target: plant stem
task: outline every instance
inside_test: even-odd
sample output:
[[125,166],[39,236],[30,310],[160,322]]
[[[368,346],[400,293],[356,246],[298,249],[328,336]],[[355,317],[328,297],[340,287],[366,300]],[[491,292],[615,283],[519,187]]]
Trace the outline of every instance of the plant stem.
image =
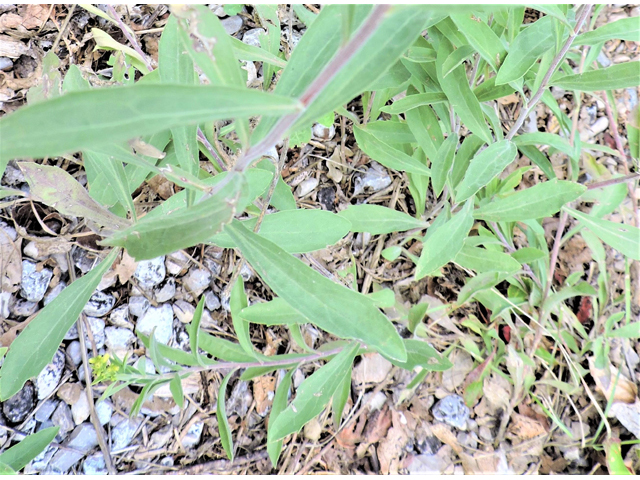
[[218,165],[222,171],[227,171],[226,165],[225,165],[220,157],[206,137],[199,126],[197,132],[197,139],[204,145],[207,150],[216,161]]
[[603,188],[617,184],[625,182],[630,182],[635,180],[640,177],[640,173],[637,173],[615,178],[608,180],[591,184],[587,186],[587,190],[591,190]]
[[507,140],[511,140],[516,134],[542,97],[553,74],[565,56],[589,14],[593,5],[585,5],[576,23],[574,30],[565,43],[560,51],[553,60],[539,87],[537,92],[531,98],[526,109],[523,110],[513,127],[510,130],[506,137]]
[[392,7],[389,5],[377,5],[361,27],[347,44],[343,47],[305,91],[299,99],[302,107],[301,111],[287,115],[280,119],[263,140],[248,150],[236,163],[234,170],[242,173],[250,166],[252,162],[261,157],[263,153],[267,151],[278,143],[287,132],[303,114],[305,110],[324,90],[343,68],[355,55],[376,30],[387,12]]
[[128,40],[131,44],[133,48],[141,57],[145,63],[149,71],[153,70],[150,59],[142,50],[135,37],[131,35],[123,22],[113,6],[114,5],[108,5],[109,11],[114,19],[118,24],[123,33]]

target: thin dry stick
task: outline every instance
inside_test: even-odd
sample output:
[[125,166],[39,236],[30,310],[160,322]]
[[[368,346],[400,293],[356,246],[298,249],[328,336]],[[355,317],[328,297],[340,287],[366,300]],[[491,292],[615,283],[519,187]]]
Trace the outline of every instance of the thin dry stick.
[[553,74],[568,51],[583,25],[590,12],[593,5],[585,5],[579,17],[575,27],[572,33],[567,40],[560,51],[553,60],[537,91],[530,100],[527,107],[521,113],[515,124],[510,130],[506,137],[507,140],[511,140],[516,134],[542,97]]
[[55,52],[62,37],[70,22],[72,16],[76,6],[74,3],[69,11],[63,23],[62,27],[60,27],[58,36],[57,36],[51,49],[52,52]]

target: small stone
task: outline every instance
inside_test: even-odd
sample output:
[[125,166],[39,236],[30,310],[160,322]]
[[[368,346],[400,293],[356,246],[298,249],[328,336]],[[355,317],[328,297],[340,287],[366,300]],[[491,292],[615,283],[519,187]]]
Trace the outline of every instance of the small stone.
[[297,187],[296,194],[298,198],[300,198],[305,196],[312,192],[319,184],[319,180],[314,177],[310,177],[299,184],[298,189]]
[[69,344],[66,350],[67,355],[71,360],[74,366],[78,367],[82,361],[82,355],[80,343],[79,341],[74,341]]
[[95,317],[101,317],[107,314],[113,307],[115,303],[115,299],[112,295],[106,294],[102,292],[97,292],[92,295],[87,304],[82,311],[88,316]]
[[62,437],[66,436],[67,432],[71,431],[75,427],[72,414],[71,409],[67,404],[63,402],[59,402],[58,406],[52,415],[51,420],[53,424],[60,427],[59,433]]
[[228,401],[228,407],[227,409],[228,413],[235,412],[242,418],[245,416],[253,400],[253,397],[247,381],[238,381],[233,389]]
[[105,327],[105,344],[110,351],[122,358],[124,353],[126,353],[130,345],[132,345],[135,339],[135,335],[130,330],[119,327]]
[[[105,322],[102,318],[91,317],[87,316],[87,322],[91,331],[95,344],[97,350],[103,347],[105,343]],[[87,331],[85,334],[85,341],[88,349],[92,348],[88,333]]]
[[70,329],[67,332],[64,337],[64,340],[74,340],[79,338],[77,327],[77,323],[74,323]]
[[79,383],[66,383],[61,385],[57,391],[57,396],[68,405],[72,405],[76,403],[79,399],[83,392],[83,386]]
[[133,296],[129,298],[128,307],[130,314],[136,317],[142,317],[146,312],[150,306],[149,301],[145,297],[141,296]]
[[165,256],[161,256],[150,260],[139,261],[134,276],[141,288],[145,290],[150,290],[164,280],[166,273],[165,260]]
[[317,195],[317,199],[319,203],[321,203],[324,208],[329,211],[335,211],[335,201],[336,193],[333,187],[326,187],[319,190]]
[[189,264],[189,259],[186,254],[181,251],[177,251],[167,256],[165,262],[166,271],[171,275],[176,276],[186,273],[186,270]]
[[0,57],[0,70],[7,71],[11,70],[13,67],[13,62],[10,58],[6,57]]
[[170,300],[174,297],[176,292],[175,281],[173,277],[170,277],[165,283],[163,287],[155,292],[155,299],[158,303],[162,303],[166,302]]
[[199,443],[202,433],[204,425],[204,422],[196,422],[190,427],[185,436],[182,440],[182,444],[186,449],[191,448],[195,446]]
[[28,415],[33,409],[35,404],[34,399],[35,390],[33,385],[31,382],[27,382],[22,389],[3,403],[2,408],[4,415],[9,422],[15,424],[21,423],[26,419]]
[[27,260],[23,260],[22,263],[22,279],[21,277],[22,287],[20,293],[22,297],[31,302],[39,302],[44,296],[53,275],[52,269],[44,268],[39,271],[36,270],[36,264]]
[[174,464],[174,460],[172,456],[166,456],[168,457],[164,457],[160,460],[160,464],[165,467],[172,467]]
[[65,445],[67,449],[59,449],[52,459],[49,465],[45,471],[48,474],[64,474],[86,454],[98,445],[98,441],[97,434],[94,427],[89,423],[83,423],[75,428]]
[[86,393],[83,389],[77,400],[71,407],[72,416],[76,425],[83,423],[90,415],[90,407]]
[[467,419],[469,418],[470,412],[469,408],[465,405],[463,398],[457,395],[449,395],[436,403],[432,410],[432,414],[436,420],[444,422],[452,426],[462,430],[466,429]]
[[10,313],[10,305],[12,297],[10,292],[6,291],[2,291],[0,294],[0,317],[9,318]]
[[155,337],[157,341],[166,345],[170,342],[173,334],[173,312],[171,306],[167,304],[164,304],[159,307],[150,307],[143,317],[138,320],[136,330],[137,331],[145,335],[150,335],[155,331]]
[[109,423],[114,410],[113,404],[108,400],[99,401],[95,406],[96,413],[100,423],[102,425]]
[[86,457],[83,463],[83,471],[85,475],[107,475],[108,473],[105,461],[103,452],[99,452],[90,456]]
[[44,302],[43,302],[45,306],[52,302],[62,291],[67,285],[64,281],[61,281],[46,294],[44,298]]
[[142,422],[142,417],[139,416],[137,419],[128,418],[117,425],[112,430],[112,451],[117,451],[126,447],[131,443],[138,428]]
[[208,270],[194,268],[190,270],[183,280],[183,284],[191,295],[198,297],[210,286],[211,278],[211,274]]
[[243,263],[243,265],[240,271],[240,275],[245,283],[252,279],[254,275],[253,271],[249,265],[245,263]]
[[580,137],[581,141],[585,142],[589,139],[594,137],[607,129],[609,125],[608,117],[604,116],[599,118],[591,125],[586,128],[580,133]]
[[38,409],[35,413],[35,419],[39,422],[44,422],[50,419],[53,413],[58,405],[59,401],[54,399],[48,399],[41,404]]
[[365,188],[369,188],[374,192],[380,191],[389,186],[393,182],[386,169],[377,163],[372,161],[366,173],[362,176],[356,177],[353,196],[363,192]]
[[602,51],[598,54],[597,59],[598,63],[599,62],[602,67],[607,67],[611,65],[611,61],[609,59],[606,55],[604,51]]
[[182,323],[186,324],[191,322],[193,318],[195,311],[195,307],[189,303],[183,300],[178,300],[172,305],[173,312],[178,320]]
[[208,310],[211,311],[218,310],[216,309],[220,308],[221,304],[219,297],[214,293],[210,290],[209,290],[204,293],[205,300],[205,305]]
[[29,475],[41,472],[45,470],[49,464],[53,456],[58,450],[58,448],[53,446],[49,445],[28,464],[24,469],[24,474]]
[[10,311],[14,316],[19,317],[27,317],[32,315],[39,310],[38,303],[29,301],[22,299],[16,299],[14,303],[10,305]]
[[242,42],[248,45],[260,48],[261,46],[259,38],[261,34],[266,34],[266,31],[262,28],[255,28],[248,30],[244,33],[242,38]]
[[25,183],[25,179],[21,169],[18,167],[14,161],[10,161],[7,165],[5,169],[4,174],[2,178],[2,182],[4,185],[15,186]]
[[312,131],[314,137],[322,141],[326,141],[330,140],[334,137],[335,133],[335,129],[334,125],[326,126],[319,123],[315,123],[313,126]]
[[235,15],[230,17],[226,18],[221,21],[222,25],[225,30],[227,34],[232,35],[238,32],[243,26],[243,19],[239,15]]
[[110,323],[118,327],[125,327],[129,326],[129,306],[126,304],[118,307],[111,312],[109,318]]
[[87,273],[92,269],[95,264],[99,263],[99,259],[96,255],[81,248],[76,248],[72,253],[72,258],[76,267],[82,271],[82,273]]
[[65,364],[65,356],[59,349],[55,354],[51,363],[46,366],[40,373],[37,378],[36,382],[38,394],[38,399],[41,400],[47,397],[54,392],[62,376]]

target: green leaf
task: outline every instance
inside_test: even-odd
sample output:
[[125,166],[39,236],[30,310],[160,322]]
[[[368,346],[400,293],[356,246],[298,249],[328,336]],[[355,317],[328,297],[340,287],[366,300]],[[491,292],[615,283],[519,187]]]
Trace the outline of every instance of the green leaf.
[[509,255],[497,251],[470,246],[465,245],[462,249],[456,256],[454,261],[463,267],[474,270],[479,273],[495,271],[513,273],[517,272],[521,267],[520,263]]
[[432,173],[432,182],[433,188],[436,198],[439,197],[443,190],[448,176],[452,168],[458,142],[458,135],[453,133],[443,142],[438,151],[436,156],[432,161],[431,169]]
[[430,176],[430,170],[424,165],[414,158],[401,151],[386,144],[365,128],[360,128],[354,125],[353,129],[359,148],[363,151],[370,157],[386,167],[400,171],[404,171],[420,175]]
[[630,258],[636,260],[640,260],[640,229],[634,226],[617,223],[593,217],[593,216],[566,207],[566,211],[579,221],[605,243]]
[[640,62],[636,61],[629,61],[629,62],[613,65],[607,68],[596,70],[592,70],[581,74],[567,75],[552,80],[552,85],[563,89],[581,91],[610,90],[637,87],[640,83],[638,79],[640,75]]
[[395,293],[391,289],[387,288],[383,288],[383,289],[373,292],[367,295],[374,303],[378,308],[389,308],[393,307],[396,303],[395,297]]
[[130,225],[130,221],[113,214],[90,197],[84,187],[60,167],[41,165],[29,162],[20,162],[18,164],[30,186],[30,194],[32,199],[43,203],[57,210],[64,215],[82,217],[113,230],[118,230]]
[[200,342],[200,325],[204,308],[205,298],[206,297],[202,296],[194,312],[192,320],[187,328],[189,336],[190,344],[190,348],[193,356],[194,356],[201,361],[201,355],[199,354]]
[[425,93],[421,94],[409,95],[396,101],[392,105],[381,107],[381,111],[392,115],[396,115],[424,105],[428,105],[445,102],[448,98],[442,93]]
[[[186,352],[180,349],[170,347],[161,343],[157,343],[157,351],[160,356],[182,365],[189,366],[200,366],[200,364],[194,355]],[[139,332],[135,332],[141,341],[145,348],[150,349],[151,347],[151,341],[150,336],[146,336]],[[211,364],[216,363],[209,360],[208,363]],[[195,314],[194,319],[195,321]]]
[[538,166],[547,177],[547,178],[552,179],[556,178],[556,175],[554,171],[551,163],[547,156],[541,152],[537,147],[533,146],[520,146],[518,149],[521,153],[531,160],[534,164]]
[[[0,162],[20,157],[36,157],[55,156],[131,139],[135,137],[154,133],[176,126],[230,118],[246,118],[258,115],[277,115],[295,112],[300,108],[297,100],[259,91],[230,87],[137,84],[132,86],[103,88],[74,92],[19,109],[15,112],[0,119]],[[39,132],[37,136],[32,135],[34,131]]]
[[485,80],[473,90],[479,102],[486,102],[494,100],[513,94],[515,90],[512,86],[508,84],[495,86],[495,81],[496,77],[492,77]]
[[229,460],[233,461],[234,457],[233,441],[231,431],[226,413],[226,408],[225,404],[226,400],[226,390],[229,380],[235,371],[233,369],[223,380],[220,386],[218,394],[216,411],[216,415],[218,422],[218,426],[220,435],[220,439],[224,450]]
[[294,11],[299,19],[303,22],[306,27],[310,27],[318,15],[314,13],[307,9],[304,5],[300,4],[293,4],[292,6]]
[[524,145],[548,145],[566,154],[571,157],[573,157],[575,153],[575,149],[569,144],[568,140],[557,135],[545,132],[536,132],[534,133],[527,133],[516,136],[513,140],[513,142],[518,148]]
[[360,346],[355,342],[345,348],[330,361],[302,382],[296,393],[296,397],[286,409],[281,412],[270,427],[268,434],[272,441],[282,439],[288,435],[297,432],[308,422],[321,413],[341,384],[346,373],[351,371],[352,363]]
[[443,79],[447,77],[455,68],[463,64],[470,56],[474,54],[476,50],[470,45],[462,45],[461,47],[456,49],[447,57],[443,63],[442,68],[442,73]]
[[471,160],[482,146],[485,144],[477,135],[471,134],[464,139],[455,156],[451,172],[451,183],[453,188],[457,187],[464,176]]
[[628,338],[640,338],[640,322],[634,322],[620,327],[614,330],[610,331],[607,335],[607,337]]
[[[91,196],[98,201],[111,206],[118,202],[130,212],[135,219],[135,209],[132,198],[126,173],[123,165],[121,161],[112,157],[105,153],[98,152],[84,151],[83,156],[89,189]],[[112,195],[112,201],[108,200]]]
[[517,147],[507,139],[493,144],[474,156],[465,175],[456,192],[456,201],[460,202],[464,201],[472,196],[499,174],[514,160],[517,154]]
[[200,343],[200,348],[214,357],[227,361],[244,363],[253,362],[256,360],[255,356],[247,353],[240,345],[211,335],[203,331],[200,331],[199,339]]
[[251,340],[249,328],[249,323],[241,314],[241,310],[247,307],[248,305],[246,294],[244,290],[244,283],[241,277],[238,277],[231,290],[229,303],[233,326],[238,340],[244,351],[253,356],[255,356],[255,352]]
[[419,228],[426,228],[428,223],[417,219],[405,213],[386,207],[379,205],[362,204],[360,205],[351,205],[337,215],[348,220],[351,224],[350,230],[354,232],[367,232],[373,235],[384,234],[409,230]]
[[561,290],[549,296],[545,302],[543,308],[547,311],[549,311],[559,303],[569,298],[580,296],[596,296],[597,293],[593,287],[587,282],[581,282],[574,286],[563,287]]
[[483,21],[476,18],[470,14],[458,14],[450,16],[451,18],[472,46],[477,50],[480,55],[491,67],[496,72],[504,60],[507,53],[501,41],[491,28]]
[[579,197],[587,190],[585,186],[572,182],[554,179],[549,181],[537,184],[533,187],[518,191],[502,198],[495,199],[474,211],[474,217],[487,221],[500,222],[508,222],[549,217],[556,213],[567,203],[571,202]]
[[405,339],[404,342],[408,357],[406,362],[400,362],[393,359],[389,359],[393,364],[406,370],[412,370],[418,366],[422,367],[425,371],[445,371],[453,367],[452,363],[447,358],[442,356],[432,347],[426,341],[415,339]]
[[180,377],[177,372],[171,380],[169,384],[170,391],[176,404],[182,409],[184,406],[184,394]]
[[510,254],[513,258],[522,264],[529,264],[535,261],[543,259],[547,256],[545,253],[538,249],[530,247],[524,247]]
[[368,123],[366,126],[366,130],[380,141],[387,144],[396,144],[415,143],[416,139],[408,125],[404,123],[392,121],[374,121]]
[[54,301],[46,305],[12,343],[0,371],[0,400],[5,401],[19,391],[27,380],[38,375],[42,370],[53,358],[65,335],[77,319],[105,273],[111,266],[120,250],[114,249],[102,262],[85,275],[72,283],[63,290]]
[[[258,13],[262,26],[266,28],[267,33],[259,35],[260,44],[262,48],[274,55],[278,55],[280,50],[281,27],[278,15],[278,5],[255,4],[254,9]],[[275,68],[270,63],[263,66],[263,88],[266,92],[271,84],[272,78],[275,72]]]
[[442,39],[438,51],[438,58],[436,65],[438,80],[451,106],[468,129],[480,137],[487,143],[492,143],[492,137],[488,127],[484,120],[484,115],[478,101],[470,87],[465,68],[461,65],[455,68],[445,79],[443,75],[442,66],[447,57],[453,52],[453,47],[447,39]]
[[286,61],[272,54],[261,48],[246,44],[234,37],[229,37],[235,55],[239,60],[248,61],[257,61],[283,68],[287,65]]
[[268,425],[268,431],[267,450],[273,467],[275,468],[282,449],[282,439],[273,441],[270,437],[269,433],[276,419],[287,406],[288,396],[292,381],[292,377],[296,369],[292,367],[282,379],[275,392],[271,408]]
[[15,475],[18,473],[15,471],[10,467],[4,463],[0,462],[0,475]]
[[429,307],[429,303],[418,303],[410,308],[408,315],[408,327],[407,327],[410,332],[415,333],[416,328],[424,319],[426,314]]
[[[320,210],[294,209],[265,215],[259,232],[260,236],[278,245],[289,253],[306,253],[325,248],[336,243],[350,231],[351,225],[348,220],[331,212]],[[210,238],[209,241],[224,248],[235,248],[235,244],[224,230],[222,232]],[[248,229],[253,230],[258,218],[248,220],[242,221],[243,226]]]
[[22,441],[0,454],[0,463],[5,465],[17,472],[23,468],[49,445],[53,441],[60,428],[56,426],[43,429],[26,437]]
[[460,291],[456,303],[458,305],[462,305],[471,299],[478,293],[489,289],[508,278],[513,273],[509,272],[504,272],[495,271],[489,272],[482,273],[468,280],[464,287]]
[[619,439],[607,438],[604,443],[605,454],[606,456],[607,467],[611,475],[633,475],[633,473],[626,465],[622,456],[621,447],[621,443]]
[[145,217],[135,224],[102,241],[106,245],[120,246],[125,247],[130,255],[134,257],[137,261],[154,258],[163,255],[204,242],[222,229],[225,224],[232,220],[236,210],[242,188],[247,184],[242,174],[233,174],[232,178],[228,184],[218,192],[207,199],[189,208],[182,208],[165,216]]
[[239,222],[235,221],[225,228],[244,256],[268,286],[279,296],[319,327],[342,338],[357,339],[394,358],[405,359],[405,354],[401,339],[392,323],[380,312],[368,298],[354,291],[333,282],[290,255],[276,245],[244,228]]
[[113,39],[109,34],[97,28],[92,28],[91,31],[93,38],[96,44],[93,51],[100,49],[110,51],[119,51],[128,56],[131,60],[132,65],[141,72],[146,75],[149,71],[144,60],[141,55],[132,48],[122,44]]
[[583,45],[595,45],[601,42],[605,42],[612,39],[618,39],[633,42],[640,42],[640,23],[637,18],[624,18],[613,22],[607,23],[600,27],[594,30],[586,32],[577,36],[573,42],[574,46]]
[[555,47],[556,41],[554,23],[554,19],[548,15],[531,24],[519,33],[510,45],[509,53],[503,63],[498,72],[495,83],[499,85],[510,83],[522,78],[543,54],[547,51]]
[[416,281],[426,276],[431,275],[437,270],[454,259],[463,246],[466,238],[473,224],[473,218],[472,213],[473,205],[473,201],[468,201],[462,209],[448,221],[437,228],[424,242],[420,258],[416,267]]
[[372,91],[382,90],[399,87],[409,80],[411,74],[403,64],[401,61],[398,61],[372,84],[367,87]]
[[50,50],[46,54],[42,60],[42,71],[39,83],[30,88],[27,93],[27,101],[29,105],[46,99],[55,97],[60,95],[61,75],[59,70],[60,64],[59,58]]
[[338,431],[345,407],[351,392],[351,371],[350,369],[345,372],[341,383],[336,390],[332,398],[332,408],[333,422],[335,430]]

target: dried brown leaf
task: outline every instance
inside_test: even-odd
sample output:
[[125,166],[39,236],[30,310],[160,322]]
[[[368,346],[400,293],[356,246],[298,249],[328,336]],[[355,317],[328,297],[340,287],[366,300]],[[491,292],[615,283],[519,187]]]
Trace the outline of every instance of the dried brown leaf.
[[608,401],[613,392],[613,402],[621,402],[629,404],[636,402],[638,392],[636,384],[632,382],[619,372],[619,370],[612,365],[609,365],[609,369],[600,369],[596,367],[593,357],[590,357],[589,362],[590,372],[596,384],[596,390],[604,396]]

